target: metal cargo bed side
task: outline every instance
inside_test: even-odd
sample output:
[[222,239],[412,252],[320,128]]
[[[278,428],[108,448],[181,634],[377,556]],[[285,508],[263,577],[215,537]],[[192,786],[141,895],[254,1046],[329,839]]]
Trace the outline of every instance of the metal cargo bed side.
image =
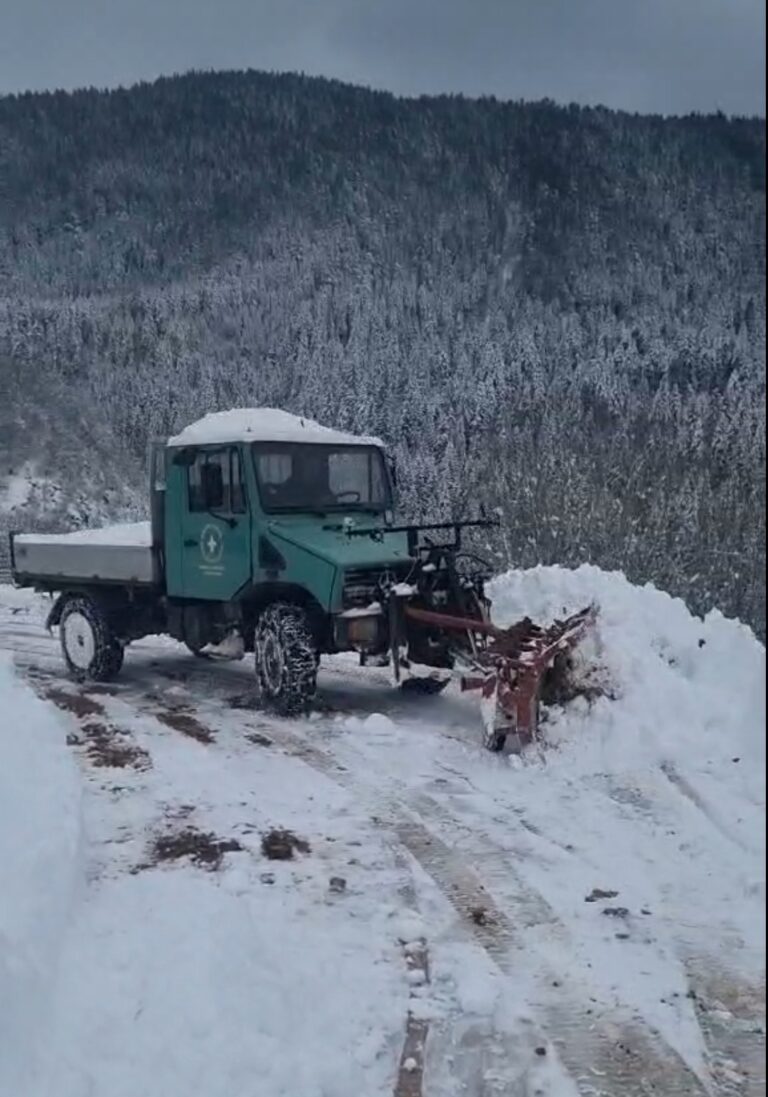
[[10,539],[12,577],[20,585],[60,586],[68,582],[154,586],[160,583],[160,566],[157,552],[147,545],[83,543],[51,543],[42,536],[38,542],[30,535],[24,535],[23,540],[12,533]]

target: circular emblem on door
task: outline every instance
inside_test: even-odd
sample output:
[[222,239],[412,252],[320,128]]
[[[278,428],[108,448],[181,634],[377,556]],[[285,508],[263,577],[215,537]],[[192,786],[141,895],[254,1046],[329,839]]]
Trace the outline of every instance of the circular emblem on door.
[[216,526],[209,524],[203,528],[200,540],[200,548],[203,559],[206,563],[212,564],[216,563],[220,560],[223,553],[224,544],[221,530]]

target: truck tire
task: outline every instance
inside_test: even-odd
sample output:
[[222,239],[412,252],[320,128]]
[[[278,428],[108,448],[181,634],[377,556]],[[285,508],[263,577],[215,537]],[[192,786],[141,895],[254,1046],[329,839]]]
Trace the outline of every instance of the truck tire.
[[291,716],[305,712],[315,696],[318,660],[317,647],[307,613],[299,606],[285,603],[272,603],[261,613],[256,623],[254,643],[256,675],[263,700],[280,715]]
[[87,596],[73,596],[66,601],[61,612],[59,624],[59,635],[63,656],[71,676],[78,681],[106,681],[115,677],[123,665],[123,647],[113,632],[103,607],[95,600]]

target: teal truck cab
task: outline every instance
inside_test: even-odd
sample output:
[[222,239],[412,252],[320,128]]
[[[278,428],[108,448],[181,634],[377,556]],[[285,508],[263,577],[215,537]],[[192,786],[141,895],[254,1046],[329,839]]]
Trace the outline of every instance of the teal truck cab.
[[[119,672],[127,644],[149,634],[169,634],[196,653],[233,635],[255,656],[255,672],[263,698],[283,714],[300,713],[313,698],[320,653],[358,651],[362,662],[391,663],[397,679],[425,666],[435,673],[413,675],[423,689],[440,689],[460,649],[471,660],[474,639],[466,623],[488,621],[488,604],[483,591],[485,566],[460,548],[462,526],[481,523],[449,523],[419,527],[394,524],[393,469],[380,440],[339,432],[280,410],[260,408],[211,413],[151,450],[150,522],[61,535],[13,534],[10,541],[14,582],[57,594],[47,624],[58,627],[63,655],[70,672],[78,679],[106,680]],[[464,627],[445,630],[436,619],[440,613],[457,615]]]

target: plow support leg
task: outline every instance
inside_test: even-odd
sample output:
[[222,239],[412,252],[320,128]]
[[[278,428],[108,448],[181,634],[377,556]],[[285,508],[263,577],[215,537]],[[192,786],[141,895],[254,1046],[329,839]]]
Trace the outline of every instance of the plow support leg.
[[493,750],[500,750],[508,734],[514,734],[519,750],[536,739],[538,730],[539,697],[545,675],[559,657],[572,649],[595,620],[597,608],[590,606],[564,621],[557,621],[544,630],[526,620],[506,631],[497,630],[482,657],[488,672],[483,676],[466,677],[462,681],[462,689],[478,689],[482,691],[487,746]]

